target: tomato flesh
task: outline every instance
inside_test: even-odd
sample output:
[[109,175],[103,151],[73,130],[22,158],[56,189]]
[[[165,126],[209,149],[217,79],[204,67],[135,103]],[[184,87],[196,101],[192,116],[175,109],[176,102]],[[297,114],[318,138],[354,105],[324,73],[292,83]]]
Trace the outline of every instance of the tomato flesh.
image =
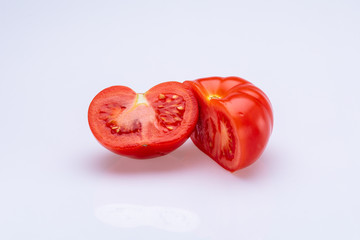
[[226,169],[232,172],[250,165],[259,158],[265,148],[272,131],[273,123],[272,107],[268,98],[261,90],[246,80],[236,77],[221,78],[219,77],[212,77],[190,81],[184,83],[191,86],[198,100],[199,106],[199,119],[191,138],[197,147],[208,155],[220,165]]
[[138,94],[129,88],[121,86],[114,86],[103,90],[95,97],[89,107],[88,117],[90,127],[94,135],[99,142],[108,149],[116,153],[127,156],[137,158],[149,158],[164,155],[175,149],[185,142],[190,135],[194,128],[198,117],[198,108],[196,100],[190,88],[181,83],[175,82],[168,82],[157,85],[143,94]]
[[170,94],[166,93],[167,94],[159,94],[159,99],[152,104],[153,109],[155,109],[156,115],[157,120],[162,128],[162,131],[166,133],[174,130],[180,126],[184,116],[185,106],[185,102],[183,97],[174,94]]

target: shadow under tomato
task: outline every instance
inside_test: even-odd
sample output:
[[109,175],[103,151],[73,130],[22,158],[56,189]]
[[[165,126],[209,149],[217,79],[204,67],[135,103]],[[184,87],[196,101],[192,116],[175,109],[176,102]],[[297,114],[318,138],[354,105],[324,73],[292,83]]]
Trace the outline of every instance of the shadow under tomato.
[[219,178],[219,180],[224,177],[226,178],[232,175],[236,179],[243,180],[258,179],[258,180],[266,178],[274,172],[277,157],[275,149],[266,149],[262,156],[253,164],[245,168],[232,173],[226,171],[209,157],[198,149],[191,141],[187,141],[185,144],[169,154],[164,156],[150,159],[134,159],[121,156],[104,150],[101,156],[92,156],[91,166],[95,171],[108,174],[121,175],[146,174],[156,174],[172,172],[191,171],[197,172],[199,174],[203,177]]
[[207,159],[207,156],[199,150],[190,142],[186,142],[186,143],[174,151],[164,156],[155,158],[147,159],[134,159],[121,156],[110,152],[106,152],[105,156],[97,157],[94,161],[95,168],[100,171],[109,173],[118,174],[125,174],[148,173],[157,173],[173,171],[179,171],[190,168],[200,168],[204,165],[212,159]]
[[266,149],[265,151],[260,158],[251,165],[243,169],[237,171],[233,173],[234,176],[240,179],[245,179],[264,178],[270,173],[276,164],[276,155],[274,149]]

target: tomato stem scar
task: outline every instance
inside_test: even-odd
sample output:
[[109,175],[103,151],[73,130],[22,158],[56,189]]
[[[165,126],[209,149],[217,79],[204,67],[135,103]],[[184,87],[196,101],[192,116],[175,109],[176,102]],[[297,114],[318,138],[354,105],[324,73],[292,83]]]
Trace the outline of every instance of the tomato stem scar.
[[144,95],[145,94],[139,93],[138,95],[137,93],[135,107],[136,105],[145,104],[147,107],[149,104],[147,100]]
[[221,99],[221,97],[217,95],[210,95],[209,97],[208,95],[208,100],[215,99]]

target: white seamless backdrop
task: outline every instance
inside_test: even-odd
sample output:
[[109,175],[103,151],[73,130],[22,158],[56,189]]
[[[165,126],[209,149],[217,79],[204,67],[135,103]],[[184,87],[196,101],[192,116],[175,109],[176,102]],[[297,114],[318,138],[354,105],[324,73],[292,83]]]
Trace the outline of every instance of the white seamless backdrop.
[[[334,1],[260,1],[158,1],[85,1],[81,0],[69,1],[0,1],[0,239],[34,239],[38,240],[59,239],[228,239],[266,240],[295,239],[360,239],[359,145],[360,99],[359,95],[360,17],[360,3],[354,0]],[[233,75],[242,77],[254,83],[268,95],[273,105],[275,122],[273,134],[262,157],[250,167],[232,174],[223,169],[201,152],[189,141],[169,155],[145,161],[139,161],[115,155],[98,144],[90,132],[87,122],[87,108],[93,97],[102,89],[114,85],[126,85],[141,93],[161,82],[193,80],[200,77]]]

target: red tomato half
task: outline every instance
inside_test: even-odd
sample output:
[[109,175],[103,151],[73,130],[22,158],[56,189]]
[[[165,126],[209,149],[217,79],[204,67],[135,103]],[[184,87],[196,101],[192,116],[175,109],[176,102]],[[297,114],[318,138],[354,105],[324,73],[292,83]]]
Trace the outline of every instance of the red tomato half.
[[264,150],[272,131],[273,121],[272,107],[268,98],[261,90],[246,80],[236,77],[221,78],[219,77],[211,77],[192,81],[186,81],[185,84],[191,86],[198,100],[199,106],[199,119],[191,138],[197,147],[213,159],[224,168],[232,172],[245,167],[249,165],[259,158]]
[[195,97],[190,87],[178,82],[166,82],[153,87],[144,94],[138,94],[129,88],[122,86],[115,86],[105,89],[96,95],[89,106],[88,115],[88,119],[91,130],[98,141],[106,148],[118,154],[136,158],[147,158],[165,155],[178,147],[186,141],[192,132],[196,124],[198,116],[198,105]]

